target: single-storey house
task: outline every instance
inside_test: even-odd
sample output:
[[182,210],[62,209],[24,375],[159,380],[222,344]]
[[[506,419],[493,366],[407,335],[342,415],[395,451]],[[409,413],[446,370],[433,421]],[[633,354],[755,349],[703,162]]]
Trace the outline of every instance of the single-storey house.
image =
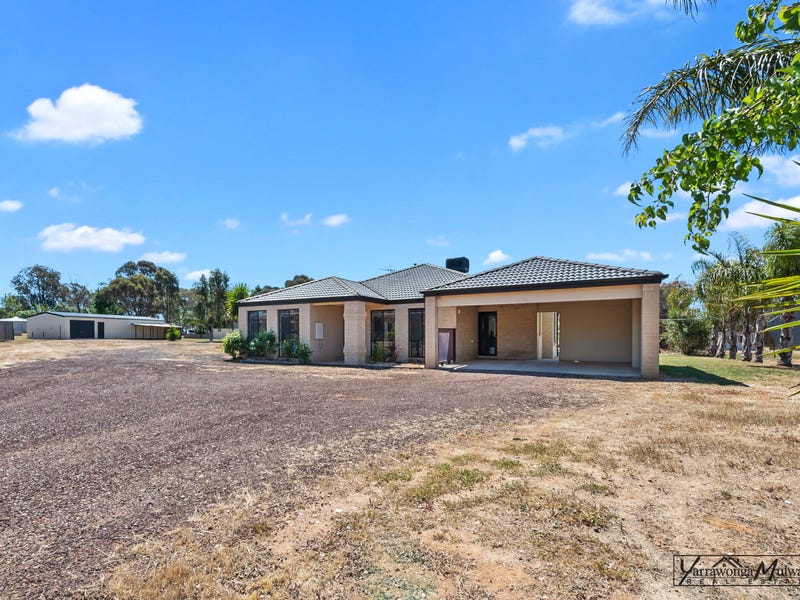
[[281,341],[294,334],[309,345],[317,362],[342,362],[346,364],[364,364],[384,355],[400,362],[419,360],[431,369],[448,362],[478,359],[497,360],[554,360],[617,363],[635,368],[645,377],[658,377],[659,321],[659,284],[667,276],[661,272],[540,257],[535,257],[472,275],[426,263],[358,282],[332,276],[238,301],[240,330],[248,337],[271,328]]
[[47,311],[28,317],[28,339],[164,339],[166,331],[170,326],[162,319],[147,317],[63,312],[59,311]]

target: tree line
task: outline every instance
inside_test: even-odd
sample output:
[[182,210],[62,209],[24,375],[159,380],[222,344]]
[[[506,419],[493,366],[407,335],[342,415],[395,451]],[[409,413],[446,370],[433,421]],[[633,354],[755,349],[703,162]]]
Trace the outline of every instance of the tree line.
[[[230,326],[237,318],[236,301],[255,295],[279,289],[275,286],[259,285],[251,288],[244,282],[231,285],[228,273],[217,268],[204,275],[190,288],[181,287],[175,273],[150,261],[127,261],[116,270],[113,277],[93,290],[77,281],[63,282],[59,271],[45,265],[35,265],[21,269],[11,280],[12,292],[0,298],[0,318],[17,316],[24,318],[43,311],[55,310],[68,312],[159,317],[172,324],[206,330]],[[313,280],[308,275],[300,274],[284,282],[286,287]]]
[[780,323],[791,323],[795,321],[794,311],[776,310],[753,298],[753,292],[757,293],[764,280],[800,276],[800,256],[783,254],[782,251],[800,246],[800,224],[789,221],[774,224],[768,229],[761,248],[754,247],[744,236],[735,232],[730,234],[727,253],[708,249],[706,256],[693,264],[692,269],[696,277],[694,283],[676,280],[662,286],[662,321],[664,325],[664,343],[672,349],[688,354],[702,351],[711,356],[736,358],[739,350],[737,338],[742,335],[741,351],[743,360],[761,362],[765,348],[780,350],[778,356],[783,364],[791,365],[791,349],[793,345],[793,327],[785,327],[775,331],[774,338],[765,330]]

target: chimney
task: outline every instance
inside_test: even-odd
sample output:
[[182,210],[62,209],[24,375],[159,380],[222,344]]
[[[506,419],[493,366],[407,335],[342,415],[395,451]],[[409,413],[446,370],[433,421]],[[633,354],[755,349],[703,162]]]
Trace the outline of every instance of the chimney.
[[454,258],[450,258],[446,259],[446,268],[453,270],[458,271],[465,274],[469,272],[469,259],[465,257],[458,257]]

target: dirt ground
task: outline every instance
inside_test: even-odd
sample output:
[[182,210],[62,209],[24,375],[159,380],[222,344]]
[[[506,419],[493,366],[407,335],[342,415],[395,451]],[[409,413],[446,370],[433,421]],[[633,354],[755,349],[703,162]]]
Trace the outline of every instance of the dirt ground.
[[603,384],[576,380],[501,375],[461,374],[401,368],[384,370],[242,364],[226,362],[218,344],[202,342],[92,341],[29,341],[0,344],[0,598],[60,598],[101,586],[107,574],[127,559],[133,543],[156,538],[248,490],[258,490],[265,504],[260,509],[275,515],[293,511],[303,491],[334,475],[361,468],[365,460],[399,451],[415,451],[420,445],[483,428],[501,428],[510,422],[533,421],[554,411],[588,406],[606,396]]

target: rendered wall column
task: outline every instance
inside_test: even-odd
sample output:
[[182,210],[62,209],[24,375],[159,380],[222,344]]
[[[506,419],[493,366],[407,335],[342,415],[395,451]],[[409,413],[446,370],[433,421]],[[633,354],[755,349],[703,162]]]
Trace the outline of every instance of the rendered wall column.
[[344,306],[344,360],[345,364],[364,364],[367,358],[366,339],[366,310],[364,301],[347,301]]
[[642,355],[641,348],[642,336],[641,323],[641,299],[631,299],[632,327],[632,368],[641,368],[641,359]]
[[659,374],[659,284],[642,284],[641,313],[641,375],[646,378],[657,378]]
[[313,324],[311,321],[311,304],[302,304],[299,308],[299,335],[300,341],[310,346],[311,346],[313,338],[313,331],[312,333]]
[[396,358],[398,362],[408,362],[408,347],[409,343],[408,338],[409,331],[408,316],[408,308],[404,306],[395,308],[395,334]]
[[438,365],[438,346],[437,301],[436,297],[429,296],[425,298],[425,368],[436,368]]

